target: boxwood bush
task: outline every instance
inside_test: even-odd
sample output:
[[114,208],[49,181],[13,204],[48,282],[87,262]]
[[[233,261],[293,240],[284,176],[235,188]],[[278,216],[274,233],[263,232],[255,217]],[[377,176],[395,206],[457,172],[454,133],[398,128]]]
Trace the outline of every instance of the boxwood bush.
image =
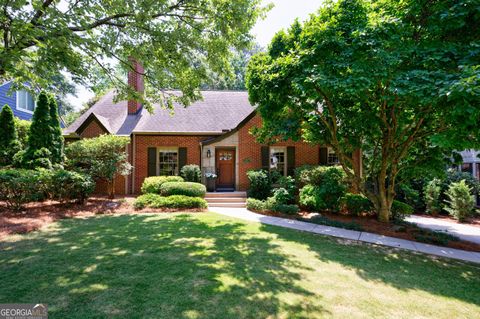
[[206,188],[203,184],[191,182],[166,182],[161,185],[160,190],[160,194],[163,196],[179,195],[183,195],[193,197],[199,197],[203,198],[206,192]]
[[347,193],[341,198],[340,203],[341,209],[346,212],[353,215],[358,216],[365,213],[371,213],[374,209],[373,205],[370,200],[363,195],[357,194]]
[[189,182],[193,182],[200,183],[201,181],[201,171],[199,166],[194,164],[190,164],[192,165],[186,165],[182,167],[181,171],[181,175],[184,179],[185,181]]
[[248,198],[246,203],[247,209],[258,212],[275,212],[292,215],[298,213],[299,209],[297,205],[284,204],[276,201],[274,197],[270,197],[266,200],[260,200],[252,198]]
[[60,202],[73,200],[82,203],[88,198],[95,188],[95,184],[92,178],[88,175],[62,169],[56,170],[43,170],[40,174],[40,179],[48,198],[60,201]]
[[39,172],[34,170],[14,169],[8,169],[6,170],[0,170],[0,200],[6,202],[8,208],[15,210],[19,210],[23,208],[23,204],[34,201],[40,201],[45,199],[45,194],[44,194]]
[[175,195],[164,197],[160,195],[156,194],[145,194],[137,197],[133,205],[135,209],[152,208],[159,208],[182,209],[203,209],[207,208],[207,202],[203,198],[186,196],[182,195]]
[[182,177],[178,176],[153,176],[151,177],[147,177],[144,181],[141,188],[141,192],[144,194],[151,193],[160,194],[160,188],[163,183],[168,182],[183,182],[184,180]]

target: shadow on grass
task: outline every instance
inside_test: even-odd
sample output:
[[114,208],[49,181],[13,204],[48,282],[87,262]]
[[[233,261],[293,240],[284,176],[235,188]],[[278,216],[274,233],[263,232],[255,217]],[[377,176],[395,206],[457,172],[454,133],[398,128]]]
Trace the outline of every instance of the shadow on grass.
[[304,232],[294,231],[280,227],[262,224],[261,230],[278,235],[280,239],[301,243],[316,254],[319,259],[326,262],[334,262],[354,270],[364,280],[381,282],[402,290],[422,290],[437,295],[461,300],[476,305],[480,305],[480,266],[472,263],[458,261],[450,259],[436,258],[428,255],[411,253],[403,250],[346,241]]
[[[173,218],[160,215],[124,215],[117,216],[62,220],[56,230],[32,234],[16,242],[0,242],[0,302],[39,302],[48,303],[51,317],[87,318],[115,316],[129,318],[143,317],[160,318],[254,318],[275,317],[280,313],[303,318],[302,313],[321,315],[327,312],[307,299],[312,293],[297,285],[300,275],[293,270],[303,268],[287,255],[281,253],[271,238],[246,232],[243,224],[212,219],[206,222],[189,215],[177,215]],[[287,304],[278,298],[283,293],[295,295],[300,301]]]

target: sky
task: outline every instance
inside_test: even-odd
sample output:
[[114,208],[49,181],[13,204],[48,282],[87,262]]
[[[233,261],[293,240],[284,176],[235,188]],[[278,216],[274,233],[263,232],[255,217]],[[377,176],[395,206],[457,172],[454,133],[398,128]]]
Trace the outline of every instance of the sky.
[[[265,19],[258,21],[251,33],[256,37],[257,42],[263,47],[267,47],[275,33],[283,29],[287,29],[297,17],[302,21],[308,18],[311,13],[315,13],[322,4],[322,0],[263,0],[264,4],[273,3],[274,7],[268,12]],[[93,93],[81,86],[77,86],[77,97],[71,96],[68,97],[76,109],[80,109],[84,103],[93,96]]]

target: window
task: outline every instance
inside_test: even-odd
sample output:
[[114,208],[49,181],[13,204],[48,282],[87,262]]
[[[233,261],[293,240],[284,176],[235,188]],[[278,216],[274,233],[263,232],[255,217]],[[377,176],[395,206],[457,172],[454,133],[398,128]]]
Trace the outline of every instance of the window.
[[327,164],[330,165],[335,165],[339,164],[339,160],[338,157],[335,152],[332,148],[328,148]]
[[17,91],[17,109],[20,110],[31,113],[33,113],[34,109],[35,109],[36,103],[33,96],[28,92],[24,90],[20,90],[22,91]]
[[159,148],[159,170],[158,175],[165,176],[178,175],[178,148]]
[[282,176],[286,176],[286,155],[285,148],[281,147],[273,147],[271,148],[270,149],[270,170],[278,171]]

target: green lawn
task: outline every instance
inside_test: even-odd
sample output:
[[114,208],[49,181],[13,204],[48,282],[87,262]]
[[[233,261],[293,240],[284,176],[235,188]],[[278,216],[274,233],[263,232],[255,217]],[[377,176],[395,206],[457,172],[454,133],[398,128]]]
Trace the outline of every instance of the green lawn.
[[0,303],[15,302],[21,303],[40,302],[49,304],[50,318],[100,318],[104,317],[147,318],[316,318],[322,317],[349,318],[480,318],[480,266],[445,259],[433,260],[429,257],[358,244],[348,245],[330,238],[276,227],[244,222],[211,213],[189,214],[125,215],[63,220],[42,231],[20,236],[12,236],[0,244]]

